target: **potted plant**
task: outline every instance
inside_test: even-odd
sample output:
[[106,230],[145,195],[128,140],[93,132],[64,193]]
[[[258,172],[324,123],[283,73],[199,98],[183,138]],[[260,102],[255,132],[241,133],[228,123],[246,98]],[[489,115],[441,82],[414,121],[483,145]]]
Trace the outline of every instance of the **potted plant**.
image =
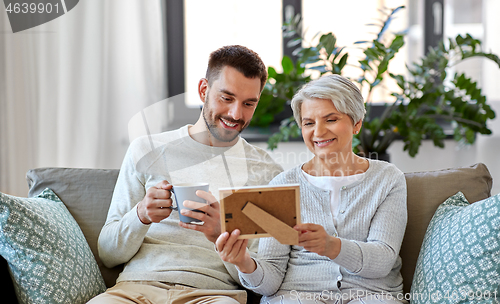
[[[491,134],[486,122],[495,117],[495,113],[486,102],[486,98],[473,80],[462,73],[451,76],[447,74],[451,67],[471,57],[483,57],[500,65],[500,58],[495,54],[483,52],[481,48],[481,42],[467,34],[464,38],[460,35],[432,49],[418,62],[407,65],[408,75],[397,75],[389,72],[389,64],[404,44],[404,33],[390,33],[388,29],[395,15],[403,6],[393,9],[386,9],[386,18],[378,24],[379,30],[372,41],[362,41],[355,43],[363,49],[364,57],[359,61],[360,77],[354,80],[365,94],[367,114],[361,130],[353,142],[353,149],[362,155],[379,157],[385,153],[394,140],[399,139],[404,141],[404,149],[412,157],[416,155],[423,139],[431,139],[436,146],[443,147],[446,136],[441,123],[450,122],[454,132],[454,139],[470,144],[474,142],[476,133]],[[283,73],[277,73],[274,68],[269,67],[269,79],[256,112],[257,116],[261,113],[272,113],[269,109],[271,105],[281,110],[287,104],[298,89],[314,77],[319,77],[326,73],[342,74],[349,54],[344,47],[337,46],[335,35],[331,33],[322,35],[317,44],[305,48],[300,23],[300,16],[295,16],[285,24],[284,36],[296,36],[288,45],[295,48],[293,53],[296,57],[295,61],[284,55],[282,62]],[[373,104],[372,99],[373,91],[380,86],[384,77],[395,79],[400,90],[391,93],[395,101],[382,105],[382,115],[373,115],[372,110]],[[268,139],[268,148],[272,150],[282,141],[288,141],[291,137],[300,137],[300,131],[292,116],[281,121],[280,129]],[[265,122],[272,121],[269,114]]]

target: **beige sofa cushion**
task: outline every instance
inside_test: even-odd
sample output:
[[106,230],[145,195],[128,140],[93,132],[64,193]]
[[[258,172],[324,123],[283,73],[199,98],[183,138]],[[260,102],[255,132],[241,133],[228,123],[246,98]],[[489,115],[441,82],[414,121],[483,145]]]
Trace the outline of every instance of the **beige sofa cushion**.
[[479,163],[470,167],[457,168],[435,171],[430,171],[411,173],[406,173],[405,176],[407,181],[408,201],[407,200],[409,218],[400,254],[403,260],[402,273],[405,293],[409,292],[411,285],[416,264],[422,242],[428,225],[432,217],[438,206],[451,196],[460,191],[464,194],[469,202],[475,202],[491,196],[492,178],[487,168],[484,164]]
[[28,197],[33,197],[37,195],[46,188],[52,189],[65,205],[82,230],[100,269],[102,275],[107,287],[113,286],[116,282],[116,279],[124,266],[118,266],[111,269],[104,266],[98,255],[97,246],[97,240],[106,219],[112,195],[119,171],[118,169],[92,169],[70,168],[38,168],[27,171],[27,178],[29,189]]

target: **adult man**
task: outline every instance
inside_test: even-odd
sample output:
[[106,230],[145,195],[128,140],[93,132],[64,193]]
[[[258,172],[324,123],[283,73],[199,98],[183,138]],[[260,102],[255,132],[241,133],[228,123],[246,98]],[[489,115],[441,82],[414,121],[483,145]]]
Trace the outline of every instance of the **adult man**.
[[[246,293],[237,289],[238,277],[236,269],[229,264],[224,264],[215,251],[213,243],[220,234],[220,221],[219,208],[216,196],[220,187],[266,184],[283,169],[274,162],[266,152],[247,143],[239,134],[250,122],[267,78],[266,68],[256,53],[242,46],[227,46],[213,52],[210,56],[206,78],[199,80],[198,93],[204,105],[198,121],[193,125],[188,125],[176,130],[137,139],[132,142],[123,162],[113,196],[107,220],[99,238],[99,254],[106,266],[111,267],[122,263],[126,263],[116,285],[89,302],[93,304],[105,303],[245,303]],[[187,211],[184,215],[203,221],[203,225],[180,223],[176,212],[172,212],[171,185],[179,182],[209,182],[212,194],[203,192],[199,195],[211,204],[198,208],[206,213]]]

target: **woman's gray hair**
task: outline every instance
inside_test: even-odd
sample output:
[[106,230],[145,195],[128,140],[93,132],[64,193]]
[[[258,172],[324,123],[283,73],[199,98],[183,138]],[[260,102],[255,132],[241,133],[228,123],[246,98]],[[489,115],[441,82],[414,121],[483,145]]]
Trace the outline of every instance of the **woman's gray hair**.
[[291,105],[294,117],[299,127],[301,127],[301,106],[304,101],[308,99],[324,99],[331,100],[337,110],[344,114],[346,114],[352,119],[354,124],[363,119],[365,115],[366,111],[363,98],[361,93],[357,86],[353,84],[350,80],[334,73],[333,75],[325,75],[304,85],[292,98]]

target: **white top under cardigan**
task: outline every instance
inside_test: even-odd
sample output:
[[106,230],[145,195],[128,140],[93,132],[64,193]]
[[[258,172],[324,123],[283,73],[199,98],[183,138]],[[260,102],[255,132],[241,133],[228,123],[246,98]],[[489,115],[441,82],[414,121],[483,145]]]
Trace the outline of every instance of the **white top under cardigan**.
[[309,174],[302,170],[301,171],[305,178],[313,185],[317,187],[322,189],[331,191],[332,194],[330,203],[331,211],[335,227],[337,227],[338,206],[340,202],[341,196],[341,191],[343,187],[347,187],[351,184],[364,178],[364,173],[347,176],[314,176]]
[[300,183],[301,215],[302,223],[314,223],[322,225],[328,234],[339,237],[341,241],[340,255],[333,260],[305,250],[298,246],[282,245],[272,238],[260,239],[256,271],[250,274],[240,273],[240,279],[245,287],[269,297],[277,292],[302,291],[316,292],[329,291],[336,293],[352,293],[361,292],[402,294],[401,260],[399,253],[407,222],[406,195],[406,181],[403,173],[393,165],[382,161],[369,160],[369,167],[363,179],[355,182],[341,191],[337,229],[333,224],[330,205],[331,191],[318,188],[307,181],[304,177],[300,166],[279,174],[270,184],[275,185]]

